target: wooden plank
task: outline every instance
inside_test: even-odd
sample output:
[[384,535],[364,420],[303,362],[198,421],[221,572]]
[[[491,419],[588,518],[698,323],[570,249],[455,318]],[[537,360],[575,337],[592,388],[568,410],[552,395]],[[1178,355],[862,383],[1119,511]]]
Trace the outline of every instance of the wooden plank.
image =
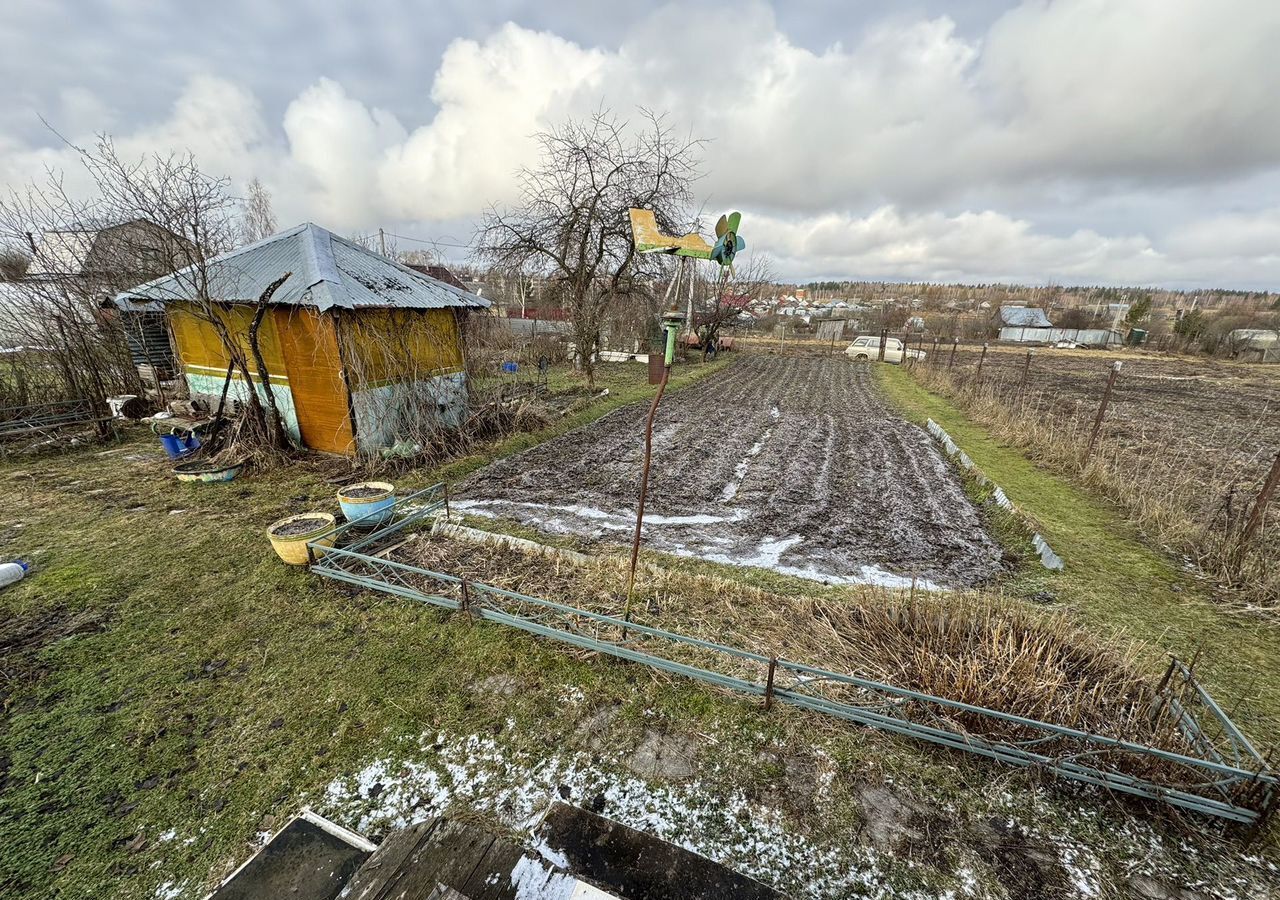
[[347,900],[386,900],[394,895],[393,891],[406,863],[428,838],[440,820],[431,819],[398,831],[388,837],[378,849],[354,875],[347,889]]
[[[453,821],[445,821],[436,828],[415,856],[416,868],[413,883],[424,887],[440,883],[452,886],[465,886],[495,841],[495,837],[477,828]],[[417,893],[407,893],[404,900],[418,900],[430,894],[427,889]]]
[[495,839],[487,852],[471,875],[459,888],[462,894],[471,900],[515,900],[516,890],[512,883],[511,874],[521,857],[525,855],[521,848],[501,839]]

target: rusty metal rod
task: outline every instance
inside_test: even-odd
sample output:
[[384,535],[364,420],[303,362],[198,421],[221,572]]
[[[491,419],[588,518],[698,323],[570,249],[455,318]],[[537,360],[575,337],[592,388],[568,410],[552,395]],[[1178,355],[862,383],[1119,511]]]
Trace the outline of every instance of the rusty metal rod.
[[1024,393],[1027,382],[1031,363],[1034,353],[1034,349],[1029,348],[1027,353],[1023,371],[1019,386],[1019,393]]
[[949,357],[948,368],[949,370],[954,365],[955,357],[959,341],[958,337],[953,337],[953,341]]
[[1240,540],[1242,544],[1251,540],[1262,521],[1265,512],[1280,481],[1280,452],[1277,452],[1267,477],[1255,500],[1248,520]]
[[1086,449],[1084,460],[1086,464],[1091,456],[1102,425],[1114,385],[1122,365],[1121,361],[1116,361],[1111,364],[1111,369]]
[[976,380],[980,383],[982,375],[982,371],[988,349],[988,342],[983,342],[981,355],[978,363],[976,375]]
[[624,615],[624,619],[629,621],[641,538],[643,518],[648,488],[652,451],[653,426],[658,408],[669,379],[671,367],[669,363],[664,366],[663,376],[650,408],[646,423],[645,444],[635,528],[631,550]]

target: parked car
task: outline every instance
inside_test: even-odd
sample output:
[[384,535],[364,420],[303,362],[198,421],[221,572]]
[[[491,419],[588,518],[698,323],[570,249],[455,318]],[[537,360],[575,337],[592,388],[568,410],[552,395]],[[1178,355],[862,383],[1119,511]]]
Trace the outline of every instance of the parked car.
[[[856,338],[845,351],[847,355],[854,359],[879,359],[879,336],[870,335]],[[886,339],[884,361],[890,363],[901,364],[904,359],[904,346],[901,339],[890,337]],[[905,357],[923,361],[927,354],[921,350],[906,348]]]

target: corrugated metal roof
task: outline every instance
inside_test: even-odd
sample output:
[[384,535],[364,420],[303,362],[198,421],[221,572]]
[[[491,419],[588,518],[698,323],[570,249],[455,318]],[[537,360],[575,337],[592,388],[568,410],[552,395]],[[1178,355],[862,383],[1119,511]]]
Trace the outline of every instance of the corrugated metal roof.
[[[391,307],[404,308],[489,307],[489,301],[400,264],[365,249],[313,223],[304,223],[258,242],[214,258],[206,266],[209,300],[237,303],[255,303],[265,287],[287,272],[293,273],[272,297],[272,304],[304,305],[323,310],[332,308]],[[121,293],[114,300],[123,309],[156,308],[168,301],[196,299],[192,267]]]
[[1001,319],[1004,325],[1015,327],[1051,327],[1051,322],[1042,308],[1017,306],[1001,306],[1000,311]]

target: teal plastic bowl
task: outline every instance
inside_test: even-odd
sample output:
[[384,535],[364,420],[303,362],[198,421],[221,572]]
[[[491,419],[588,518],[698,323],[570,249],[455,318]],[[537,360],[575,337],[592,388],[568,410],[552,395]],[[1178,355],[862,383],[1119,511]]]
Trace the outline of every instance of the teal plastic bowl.
[[343,487],[338,492],[337,497],[344,516],[350,523],[366,527],[381,525],[390,520],[394,512],[395,499],[395,488],[391,483],[381,482],[364,482]]

